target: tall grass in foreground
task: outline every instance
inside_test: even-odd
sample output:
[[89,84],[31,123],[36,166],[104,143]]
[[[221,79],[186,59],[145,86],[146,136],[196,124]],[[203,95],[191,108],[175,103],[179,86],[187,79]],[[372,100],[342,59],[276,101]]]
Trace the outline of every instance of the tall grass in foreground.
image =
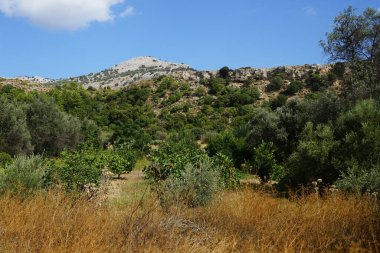
[[304,197],[292,200],[278,199],[267,195],[246,190],[239,192],[225,193],[213,205],[194,209],[174,208],[169,211],[162,211],[154,199],[149,198],[139,205],[136,203],[126,207],[117,207],[92,203],[85,200],[74,200],[57,193],[44,194],[25,199],[5,195],[0,198],[0,252],[84,252],[256,252],[380,252],[380,220],[378,207],[373,200],[364,198],[360,199],[342,196],[332,197],[323,200],[312,197]]

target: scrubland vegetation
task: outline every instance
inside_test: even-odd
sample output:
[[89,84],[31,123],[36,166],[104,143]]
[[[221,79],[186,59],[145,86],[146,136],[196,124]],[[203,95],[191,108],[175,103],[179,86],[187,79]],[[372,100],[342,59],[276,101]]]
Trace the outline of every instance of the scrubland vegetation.
[[[0,85],[0,252],[311,252],[380,252],[380,212],[379,208],[380,170],[380,14],[371,8],[359,15],[350,7],[336,18],[333,30],[321,44],[332,62],[329,72],[310,71],[299,77],[279,71],[268,77],[251,76],[237,84],[234,70],[225,67],[220,70],[217,77],[204,78],[198,83],[188,83],[167,76],[134,84],[120,90],[84,88],[75,82],[53,87],[45,92],[27,92],[9,85]],[[127,190],[121,194],[109,193],[115,181]],[[255,78],[267,84],[261,92],[253,81]],[[127,175],[134,169],[141,170],[135,179]],[[140,194],[128,196],[132,187]],[[263,91],[270,99],[263,99]]]

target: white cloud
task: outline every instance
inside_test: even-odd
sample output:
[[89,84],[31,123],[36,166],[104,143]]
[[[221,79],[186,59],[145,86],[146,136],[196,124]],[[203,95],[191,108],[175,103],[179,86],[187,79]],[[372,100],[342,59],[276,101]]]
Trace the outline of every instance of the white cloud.
[[0,11],[11,17],[25,17],[33,23],[45,27],[52,29],[74,30],[87,27],[92,22],[104,22],[113,21],[114,16],[110,8],[123,2],[125,0],[0,0]]
[[127,6],[127,8],[120,14],[120,18],[121,17],[133,16],[135,14],[135,10],[133,6]]
[[306,14],[310,16],[314,16],[317,15],[317,11],[312,7],[308,7],[304,8],[305,15]]

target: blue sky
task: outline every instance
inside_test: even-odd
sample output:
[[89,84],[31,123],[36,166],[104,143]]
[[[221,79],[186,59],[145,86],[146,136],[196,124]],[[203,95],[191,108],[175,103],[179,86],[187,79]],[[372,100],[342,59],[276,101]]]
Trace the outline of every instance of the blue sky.
[[96,72],[133,57],[142,56],[153,56],[170,61],[188,64],[197,69],[218,69],[226,65],[232,68],[248,66],[257,67],[267,67],[283,65],[295,65],[317,63],[326,63],[327,58],[323,55],[319,42],[332,27],[333,18],[349,4],[361,11],[367,7],[380,8],[380,2],[372,0],[240,0],[111,0],[0,0],[0,76],[8,77],[24,75],[36,75],[53,78],[61,78]]

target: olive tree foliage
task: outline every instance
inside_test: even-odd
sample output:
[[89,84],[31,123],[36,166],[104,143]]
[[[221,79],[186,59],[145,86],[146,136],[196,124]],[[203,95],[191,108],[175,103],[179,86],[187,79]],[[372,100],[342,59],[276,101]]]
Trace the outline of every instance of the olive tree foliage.
[[350,72],[349,78],[345,81],[346,95],[355,96],[356,99],[375,97],[379,96],[380,88],[380,12],[371,8],[366,9],[362,14],[358,15],[355,9],[350,6],[335,18],[332,32],[326,34],[327,37],[325,41],[321,41],[321,45],[324,51],[329,57],[330,62],[347,62]]
[[27,123],[25,115],[21,106],[10,102],[0,97],[0,152],[5,152],[12,155],[21,154],[29,154],[32,152],[31,137],[27,127]]
[[334,138],[334,133],[332,127],[328,125],[318,125],[316,126],[312,123],[308,121],[302,134],[296,150],[289,158],[288,165],[288,183],[293,186],[301,185],[305,185],[318,178],[323,178],[324,181],[331,183],[337,179],[339,175],[339,170],[336,169],[335,162],[335,153],[339,148],[340,142]]
[[258,108],[252,117],[250,123],[250,131],[248,135],[248,139],[247,140],[249,145],[256,147],[262,143],[263,141],[268,142],[272,142],[277,145],[281,145],[287,142],[287,134],[285,128],[281,126],[280,118],[276,113],[266,110],[262,108]]
[[61,111],[53,101],[49,99],[45,99],[41,97],[37,97],[29,104],[26,110],[27,123],[32,139],[32,143],[34,147],[34,152],[38,153],[42,153],[44,152],[52,155],[56,155],[66,148],[73,148],[78,145],[82,138],[81,133],[81,123],[77,118],[67,114],[67,113]]

